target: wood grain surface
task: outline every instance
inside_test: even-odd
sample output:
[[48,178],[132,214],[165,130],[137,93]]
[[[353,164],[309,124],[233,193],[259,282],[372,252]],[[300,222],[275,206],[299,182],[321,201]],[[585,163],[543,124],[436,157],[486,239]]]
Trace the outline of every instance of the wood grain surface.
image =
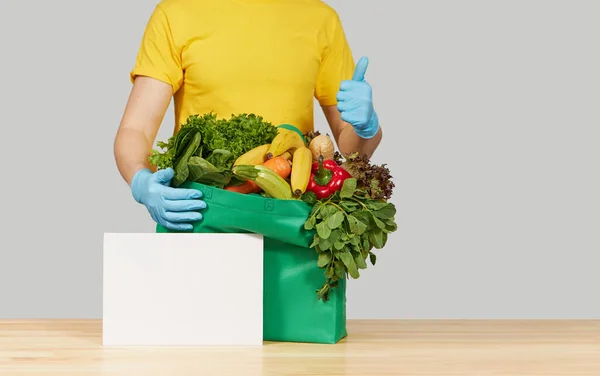
[[470,376],[505,375],[600,376],[600,321],[484,321],[462,320],[439,321],[427,320],[348,320],[349,337],[335,345],[265,342],[264,346],[252,348],[184,348],[102,348],[100,320],[5,320],[0,322],[0,375],[163,375],[167,376],[188,375],[250,376],[263,375],[344,375],[367,376],[402,375],[421,376]]

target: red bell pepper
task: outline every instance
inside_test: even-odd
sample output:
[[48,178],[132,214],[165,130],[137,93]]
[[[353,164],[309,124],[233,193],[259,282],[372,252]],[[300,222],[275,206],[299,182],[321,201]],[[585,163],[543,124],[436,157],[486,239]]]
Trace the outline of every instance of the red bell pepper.
[[333,160],[323,160],[323,156],[321,155],[318,161],[313,163],[310,179],[306,190],[315,193],[317,199],[327,198],[337,191],[341,190],[343,184],[345,180],[353,176]]

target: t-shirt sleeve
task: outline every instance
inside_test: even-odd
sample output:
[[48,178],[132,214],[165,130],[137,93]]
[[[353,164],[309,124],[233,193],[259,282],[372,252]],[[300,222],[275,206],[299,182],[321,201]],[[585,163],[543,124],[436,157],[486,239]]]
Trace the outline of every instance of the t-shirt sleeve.
[[183,73],[180,48],[176,44],[167,15],[159,3],[154,10],[146,26],[136,60],[134,67],[130,73],[130,79],[132,83],[137,76],[146,76],[157,79],[169,84],[173,87],[173,92],[176,92],[182,84],[183,80]]
[[332,22],[328,25],[327,32],[328,36],[326,45],[322,54],[322,58],[316,81],[315,92],[315,97],[322,106],[331,106],[337,104],[336,96],[339,90],[340,85],[343,80],[351,80],[355,65],[351,49],[346,38],[339,16],[335,12]]

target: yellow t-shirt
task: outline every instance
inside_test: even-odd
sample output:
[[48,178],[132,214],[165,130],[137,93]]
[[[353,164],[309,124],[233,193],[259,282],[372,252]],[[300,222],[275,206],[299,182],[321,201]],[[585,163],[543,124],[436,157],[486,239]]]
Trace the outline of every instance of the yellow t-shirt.
[[276,125],[285,123],[294,125],[304,132],[314,130],[313,121],[314,99],[324,106],[337,105],[336,96],[342,80],[351,79],[354,68],[354,61],[338,15],[331,7],[320,0],[163,0],[155,8],[146,27],[136,61],[130,76],[132,81],[139,75],[149,76],[172,85],[174,94],[175,133],[188,116],[213,112],[220,118],[229,118],[232,114],[253,113]]

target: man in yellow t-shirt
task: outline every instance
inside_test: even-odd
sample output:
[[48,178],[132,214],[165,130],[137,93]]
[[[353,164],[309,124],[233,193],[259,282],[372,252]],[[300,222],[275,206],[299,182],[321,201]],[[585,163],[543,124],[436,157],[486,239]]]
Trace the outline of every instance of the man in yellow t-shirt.
[[175,117],[174,134],[189,115],[212,112],[221,117],[244,113],[255,113],[274,124],[291,123],[304,132],[313,130],[313,103],[316,98],[323,111],[339,150],[343,153],[358,152],[371,156],[379,144],[382,136],[377,115],[373,108],[371,87],[364,79],[368,61],[364,57],[355,65],[338,13],[321,0],[162,0],[155,8],[147,24],[135,64],[130,74],[133,86],[114,144],[115,159],[121,175],[130,186],[134,200],[146,206],[153,220],[170,229],[187,230],[192,228],[191,223],[203,218],[199,210],[207,207],[198,190],[169,187],[173,169],[151,171],[147,158],[172,98],[174,102]]

